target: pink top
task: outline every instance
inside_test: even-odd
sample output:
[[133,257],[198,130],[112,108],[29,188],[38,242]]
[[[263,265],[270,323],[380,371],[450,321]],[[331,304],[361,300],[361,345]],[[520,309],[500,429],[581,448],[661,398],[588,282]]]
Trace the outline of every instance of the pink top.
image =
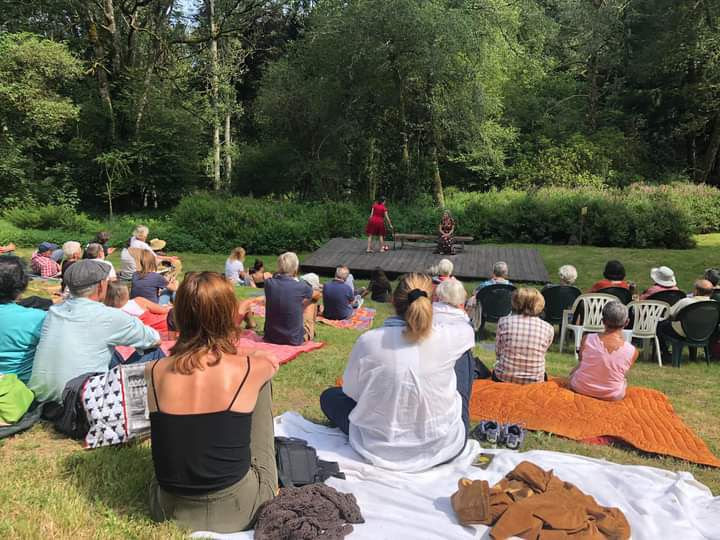
[[640,300],[644,300],[656,293],[663,291],[675,290],[679,290],[677,286],[666,287],[658,284],[654,284],[645,291],[639,296]]
[[625,375],[631,367],[635,352],[635,347],[626,341],[620,348],[611,353],[607,351],[598,334],[590,334],[586,339],[581,354],[581,361],[571,377],[570,382],[571,389],[579,393],[600,399],[609,400],[619,400],[624,397],[627,384]]

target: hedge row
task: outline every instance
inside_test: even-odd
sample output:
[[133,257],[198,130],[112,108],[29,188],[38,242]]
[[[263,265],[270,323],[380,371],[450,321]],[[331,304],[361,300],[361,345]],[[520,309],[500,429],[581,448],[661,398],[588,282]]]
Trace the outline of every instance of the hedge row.
[[[582,244],[601,246],[687,248],[694,246],[693,234],[720,230],[720,190],[703,185],[676,184],[665,186],[636,185],[624,190],[547,188],[531,192],[508,190],[480,193],[448,192],[446,203],[458,222],[457,234],[473,236],[478,242],[574,243],[579,240],[581,208],[587,208],[582,231]],[[239,244],[254,253],[278,253],[285,250],[311,251],[332,237],[362,237],[370,206],[347,202],[319,202],[307,203],[224,196],[202,193],[184,198],[166,219],[150,219],[151,235],[167,239],[171,250],[199,252],[224,252]],[[4,213],[4,218],[17,226],[0,222],[0,244],[12,240],[21,245],[47,240],[61,242],[69,237],[88,241],[98,229],[111,230],[114,245],[119,245],[128,237],[137,218],[126,216],[110,225],[91,220],[71,210],[16,209]],[[427,200],[411,204],[389,203],[390,214],[397,231],[435,234],[441,211]],[[49,224],[57,224],[55,228],[45,229]]]

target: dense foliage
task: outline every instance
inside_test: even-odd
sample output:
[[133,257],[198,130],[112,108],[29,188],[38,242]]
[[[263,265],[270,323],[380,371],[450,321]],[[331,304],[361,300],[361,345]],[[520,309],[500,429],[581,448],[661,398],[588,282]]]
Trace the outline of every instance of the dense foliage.
[[[447,189],[446,204],[457,221],[457,234],[473,236],[478,242],[513,242],[569,244],[580,243],[601,246],[687,248],[693,246],[693,234],[717,229],[720,218],[720,190],[688,183],[654,187],[635,185],[623,190],[616,189],[551,187],[528,191],[507,189],[475,194]],[[282,203],[266,198],[228,197],[210,193],[203,193],[185,197],[167,217],[160,219],[146,215],[126,216],[108,223],[98,222],[67,207],[52,206],[23,208],[6,211],[0,224],[0,243],[12,240],[20,244],[31,244],[46,240],[61,242],[70,239],[89,241],[99,229],[111,232],[113,245],[122,246],[137,222],[149,224],[152,236],[166,239],[170,250],[199,252],[225,252],[239,244],[254,253],[279,253],[286,250],[313,250],[332,237],[355,237],[364,227],[368,213],[368,207],[352,202],[314,202],[286,201]],[[392,220],[397,230],[432,234],[436,231],[441,212],[426,195],[413,202],[389,206]],[[582,208],[588,209],[580,229]]]
[[546,187],[619,188],[638,182],[661,184],[682,179],[714,185],[720,184],[720,0],[247,0],[174,0],[120,1],[44,0],[6,3],[0,17],[0,196],[6,205],[63,204],[93,212],[171,207],[185,195],[203,188],[284,199],[366,200],[381,191],[395,200],[411,201],[429,194],[441,205],[446,186],[468,191],[509,188],[528,190]]

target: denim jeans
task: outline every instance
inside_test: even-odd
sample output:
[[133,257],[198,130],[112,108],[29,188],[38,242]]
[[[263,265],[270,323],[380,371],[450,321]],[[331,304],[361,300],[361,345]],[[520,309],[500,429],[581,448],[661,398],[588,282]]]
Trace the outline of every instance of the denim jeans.
[[164,289],[160,291],[158,303],[160,305],[167,305],[173,302],[176,294],[168,289]]
[[139,363],[144,363],[149,361],[158,360],[166,356],[163,350],[159,347],[151,349],[146,349],[142,354],[138,351],[134,352],[125,362],[121,355],[116,351],[114,351],[109,367],[110,370],[119,365],[125,365]]

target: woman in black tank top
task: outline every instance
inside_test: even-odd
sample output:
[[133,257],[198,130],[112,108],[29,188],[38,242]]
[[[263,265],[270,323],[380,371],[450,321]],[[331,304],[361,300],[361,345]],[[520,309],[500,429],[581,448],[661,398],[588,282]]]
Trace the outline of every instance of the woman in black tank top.
[[253,523],[255,510],[278,491],[269,380],[277,369],[277,360],[265,354],[240,355],[235,345],[239,330],[238,305],[232,285],[219,274],[211,272],[189,274],[178,289],[174,310],[174,316],[180,336],[169,357],[148,365],[146,371],[151,427],[152,454],[155,472],[150,495],[151,514],[156,521],[173,520],[190,530],[230,533],[248,529]]

